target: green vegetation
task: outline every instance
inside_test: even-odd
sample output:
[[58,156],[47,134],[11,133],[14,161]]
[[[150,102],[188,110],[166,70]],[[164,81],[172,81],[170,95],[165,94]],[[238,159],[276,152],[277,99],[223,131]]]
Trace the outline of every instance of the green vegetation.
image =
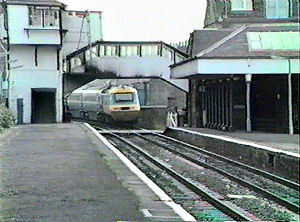
[[285,211],[280,211],[275,213],[276,221],[289,222],[296,222],[296,220],[297,219],[293,218],[292,214]]
[[0,104],[0,134],[5,128],[9,128],[13,125],[14,125],[13,117],[10,111],[2,104]]

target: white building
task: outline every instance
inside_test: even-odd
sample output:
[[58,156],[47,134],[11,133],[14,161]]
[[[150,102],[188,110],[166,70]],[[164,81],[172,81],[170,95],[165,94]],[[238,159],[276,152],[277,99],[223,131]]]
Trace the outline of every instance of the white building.
[[[55,0],[9,0],[0,2],[4,13],[1,17],[1,26],[5,28],[5,32],[0,34],[7,43],[7,50],[9,54],[6,60],[11,61],[8,73],[9,76],[7,85],[8,87],[9,107],[12,112],[19,123],[62,122],[62,83],[63,67],[62,62],[65,55],[73,50],[76,50],[76,39],[80,32],[86,32],[86,28],[76,32],[76,27],[72,21],[76,20],[75,25],[83,20],[87,17],[79,12],[69,12],[65,10],[65,5]],[[102,40],[101,29],[101,17],[99,12],[94,12],[89,21],[88,31],[90,35],[87,40],[83,40],[83,44],[90,40]],[[90,30],[93,30],[92,25],[97,26],[96,30],[96,34],[91,34]],[[73,32],[68,33],[69,29]],[[4,29],[0,28],[1,32]]]

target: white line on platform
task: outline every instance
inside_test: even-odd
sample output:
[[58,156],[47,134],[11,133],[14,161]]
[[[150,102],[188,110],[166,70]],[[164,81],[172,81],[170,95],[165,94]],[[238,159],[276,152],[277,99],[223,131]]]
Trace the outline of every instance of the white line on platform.
[[262,145],[252,142],[244,140],[240,139],[242,140],[227,137],[216,135],[202,133],[189,130],[180,128],[170,127],[169,128],[174,130],[186,132],[192,134],[208,137],[225,141],[239,144],[244,145],[246,145],[266,150],[277,153],[281,153],[298,158],[300,158],[300,155],[296,153],[291,152],[278,149],[277,149],[273,147]]
[[185,221],[196,221],[194,217],[190,214],[178,204],[177,204],[159,187],[151,180],[140,170],[126,157],[116,148],[111,144],[109,143],[107,139],[100,134],[97,130],[92,127],[87,123],[83,124],[90,129],[109,149],[113,151],[118,158],[136,175],[157,195],[160,199],[162,201],[167,205],[171,207],[174,211],[176,213]]

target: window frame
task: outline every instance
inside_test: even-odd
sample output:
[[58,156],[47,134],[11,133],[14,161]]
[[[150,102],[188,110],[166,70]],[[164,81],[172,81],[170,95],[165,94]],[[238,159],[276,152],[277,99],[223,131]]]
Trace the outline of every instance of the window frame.
[[120,57],[138,57],[139,55],[139,45],[137,44],[132,44],[127,45],[121,45],[120,48]]
[[[31,27],[50,28],[59,28],[60,22],[60,9],[56,7],[44,7],[32,6],[28,6],[28,26]],[[39,20],[38,24],[37,24],[36,20]],[[39,14],[36,12],[40,11],[40,13]]]
[[[232,12],[241,11],[253,11],[253,1],[251,0],[230,0],[231,6],[231,10]],[[237,8],[233,9],[232,7],[233,3],[232,2],[234,1],[241,1],[243,6],[241,7],[243,8]],[[251,4],[251,8],[247,8],[247,7],[250,2]]]
[[150,57],[159,56],[159,45],[155,44],[143,44],[145,45],[141,45],[141,56],[144,57]]

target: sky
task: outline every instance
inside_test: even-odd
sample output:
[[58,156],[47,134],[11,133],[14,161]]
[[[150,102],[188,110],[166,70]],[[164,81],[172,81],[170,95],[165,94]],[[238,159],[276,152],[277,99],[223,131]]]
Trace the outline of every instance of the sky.
[[163,41],[167,43],[176,43],[188,40],[190,34],[193,30],[202,28],[205,15],[206,4],[206,0],[109,0],[59,0],[69,6],[66,9],[73,10],[79,10],[102,11],[103,38],[107,41]]

